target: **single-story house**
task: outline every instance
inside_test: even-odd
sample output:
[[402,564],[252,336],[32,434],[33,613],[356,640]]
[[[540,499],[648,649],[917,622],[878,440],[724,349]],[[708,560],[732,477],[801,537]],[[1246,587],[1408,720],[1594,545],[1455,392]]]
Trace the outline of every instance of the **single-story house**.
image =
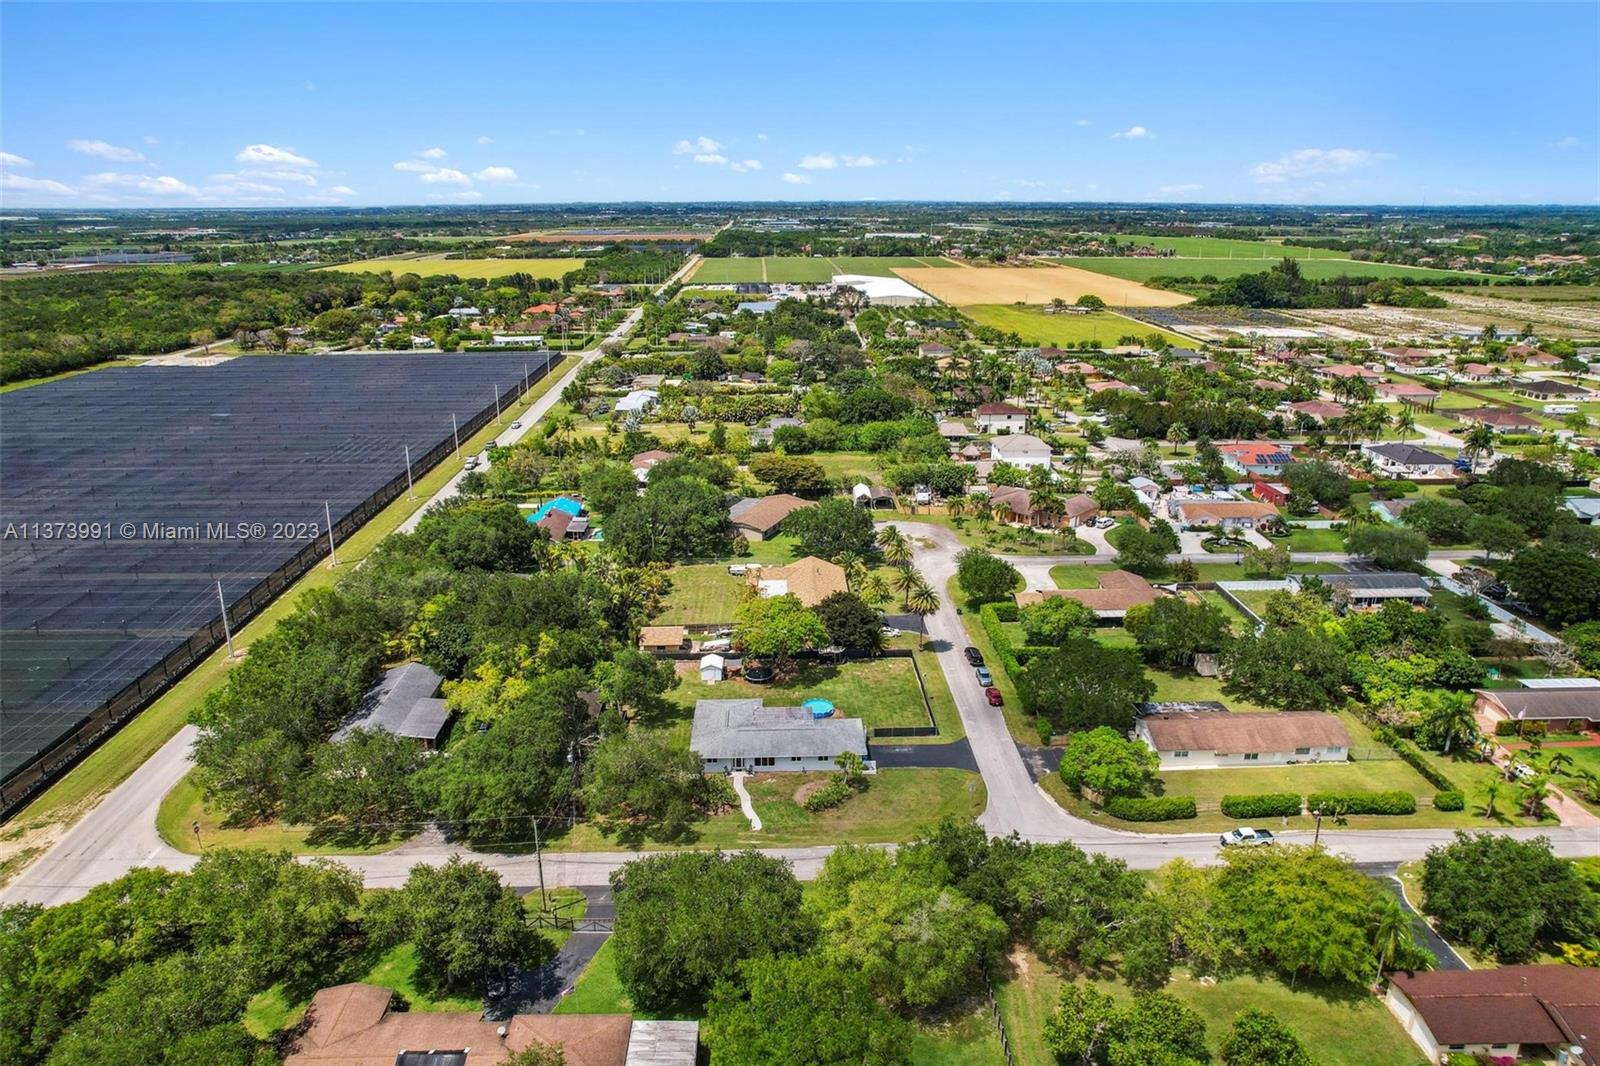
[[865,483],[858,483],[853,486],[852,493],[852,498],[857,505],[873,509],[884,508],[893,508],[895,500],[893,492],[884,486]]
[[1391,365],[1398,364],[1409,366],[1421,365],[1434,362],[1439,358],[1438,354],[1430,349],[1402,346],[1380,348],[1379,353],[1384,356]]
[[1286,384],[1277,380],[1262,378],[1257,378],[1250,381],[1251,386],[1259,390],[1273,392],[1278,392],[1285,391],[1290,387]]
[[1207,712],[1144,714],[1135,723],[1135,736],[1159,755],[1161,771],[1281,765],[1300,762],[1347,762],[1352,741],[1339,716],[1320,712],[1270,712],[1242,714]]
[[1318,368],[1315,372],[1316,376],[1331,380],[1359,379],[1374,384],[1381,380],[1381,374],[1364,366],[1353,364],[1336,364]]
[[747,583],[756,589],[758,594],[765,597],[793,594],[807,607],[815,607],[829,595],[849,590],[845,572],[841,566],[813,556],[809,556],[783,566],[751,566],[746,573]]
[[485,1019],[481,1012],[406,1011],[393,1009],[394,991],[384,986],[356,983],[318,990],[306,1012],[306,1024],[284,1061],[289,1066],[492,1066],[537,1043],[561,1047],[567,1066],[625,1066],[637,1062],[654,1066],[694,1066],[698,1049],[698,1022],[634,1020],[627,1014],[518,1014],[504,1022]]
[[1329,401],[1313,400],[1287,404],[1287,410],[1297,415],[1304,414],[1319,424],[1324,424],[1331,420],[1344,417],[1348,410],[1341,404]]
[[1342,597],[1347,607],[1359,610],[1377,608],[1392,600],[1402,600],[1416,606],[1425,606],[1431,600],[1431,589],[1425,580],[1417,574],[1401,571],[1377,571],[1354,573],[1343,572],[1312,575],[1288,575],[1287,582],[1290,591],[1299,592],[1312,577],[1334,589],[1336,596]]
[[637,389],[630,392],[619,400],[616,405],[616,411],[626,414],[634,413],[643,414],[659,404],[659,392],[653,389]]
[[763,316],[776,310],[779,301],[771,300],[763,300],[761,301],[743,301],[738,303],[735,308],[735,313],[747,312],[757,316]]
[[998,462],[1004,462],[1022,468],[1042,467],[1047,468],[1051,465],[1052,453],[1049,445],[1035,436],[1024,433],[1017,433],[1009,436],[997,437],[991,441],[991,457]]
[[1258,478],[1253,478],[1251,482],[1251,491],[1257,500],[1275,507],[1283,507],[1287,505],[1291,490],[1286,484],[1279,482],[1268,482]]
[[1366,443],[1361,446],[1362,452],[1370,457],[1377,468],[1384,473],[1400,477],[1447,478],[1454,475],[1454,460],[1409,443],[1394,443],[1384,444]]
[[1121,620],[1131,607],[1152,603],[1166,594],[1139,575],[1123,570],[1117,570],[1099,575],[1097,589],[1047,589],[1022,591],[1014,594],[1014,601],[1020,609],[1053,598],[1073,599],[1090,608],[1100,620]]
[[1562,499],[1563,506],[1581,522],[1593,525],[1600,524],[1600,499],[1589,497],[1581,497],[1569,496]]
[[1189,499],[1174,501],[1169,506],[1184,528],[1218,528],[1226,530],[1253,530],[1265,522],[1278,517],[1278,509],[1269,503],[1254,501],[1232,500]]
[[832,771],[838,755],[851,751],[865,761],[869,756],[863,720],[835,715],[817,719],[811,709],[802,706],[766,707],[759,698],[739,699],[701,699],[696,702],[689,748],[701,758],[705,772],[751,771],[772,772]]
[[1388,500],[1372,500],[1368,508],[1387,524],[1400,524],[1400,515],[1409,507],[1420,501],[1422,497],[1402,497]]
[[1063,509],[1061,523],[1069,528],[1075,528],[1093,521],[1100,513],[1099,505],[1093,496],[1082,492],[1068,497],[1062,501]]
[[557,508],[552,508],[535,523],[535,527],[544,531],[552,542],[559,543],[569,540],[583,540],[589,536],[589,520],[588,516]]
[[707,653],[700,658],[698,666],[698,673],[700,681],[704,683],[715,683],[723,680],[726,672],[726,658],[718,653]]
[[1098,381],[1088,383],[1086,387],[1089,392],[1097,394],[1109,391],[1139,391],[1136,386],[1114,379]]
[[1409,404],[1431,410],[1440,395],[1437,391],[1412,382],[1384,382],[1376,386],[1376,393],[1381,399]]
[[1127,484],[1144,503],[1149,506],[1155,506],[1164,488],[1155,481],[1147,477],[1141,476],[1135,476],[1128,479]]
[[948,345],[938,342],[925,342],[918,345],[917,354],[922,357],[933,358],[948,356],[953,353],[953,349]]
[[1019,487],[991,485],[988,489],[991,513],[996,504],[1005,507],[1011,515],[1009,520],[1029,525],[1074,528],[1092,521],[1099,513],[1098,505],[1092,496],[1080,493],[1063,499],[1061,514],[1046,514],[1035,508],[1031,491]]
[[683,650],[688,644],[687,628],[683,626],[666,625],[668,626],[646,626],[641,628],[638,649],[648,652],[673,652]]
[[980,405],[974,410],[975,421],[980,431],[990,433],[1023,433],[1027,427],[1027,412],[1024,408],[1004,402],[994,402]]
[[1293,459],[1284,446],[1266,442],[1228,442],[1216,445],[1226,466],[1244,475],[1267,478],[1280,476],[1285,468]]
[[937,429],[940,436],[947,440],[964,440],[973,436],[973,430],[963,422],[952,420],[939,422]]
[[1600,726],[1600,688],[1519,688],[1502,690],[1474,690],[1477,713],[1492,721],[1543,722],[1552,731],[1592,730]]
[[[1452,1054],[1486,1055],[1491,1059],[1556,1061],[1565,1048],[1569,1066],[1595,1063],[1600,1047],[1600,976],[1593,969],[1564,965],[1520,965],[1485,969],[1396,972],[1388,974],[1385,1003],[1429,1062],[1440,1062]],[[1579,1057],[1570,1055],[1573,1047],[1580,1048]]]
[[654,466],[664,461],[674,458],[674,453],[658,449],[652,449],[634,455],[629,462],[637,479],[642,483],[647,481],[649,472]]
[[357,730],[381,731],[416,740],[426,749],[436,749],[452,715],[443,699],[436,698],[442,684],[441,676],[420,662],[409,662],[387,669],[377,685],[366,694],[354,714],[331,737],[336,741],[344,739]]
[[1455,373],[1456,377],[1469,382],[1484,382],[1502,376],[1506,373],[1503,369],[1479,363],[1467,363],[1457,366]]
[[1055,364],[1054,369],[1058,374],[1069,375],[1077,374],[1081,376],[1087,381],[1096,380],[1103,376],[1101,371],[1092,364],[1081,361],[1061,362]]
[[814,506],[812,502],[784,492],[768,496],[735,500],[729,510],[729,521],[736,534],[752,541],[763,540],[773,535],[784,520],[795,511]]
[[1579,400],[1588,398],[1591,393],[1587,389],[1566,382],[1542,380],[1515,381],[1510,384],[1510,392],[1538,400],[1572,399]]
[[1453,412],[1454,417],[1464,422],[1483,424],[1502,431],[1521,433],[1540,431],[1542,424],[1520,410],[1508,408],[1483,407]]

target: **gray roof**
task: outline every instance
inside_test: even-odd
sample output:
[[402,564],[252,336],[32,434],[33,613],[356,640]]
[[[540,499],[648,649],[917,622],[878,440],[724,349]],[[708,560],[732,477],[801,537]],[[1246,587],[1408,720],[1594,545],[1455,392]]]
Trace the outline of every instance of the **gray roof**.
[[1501,705],[1513,719],[1526,720],[1557,719],[1586,719],[1591,722],[1600,722],[1600,689],[1586,688],[1529,689],[1475,690],[1476,695],[1488,698]]
[[704,759],[816,757],[832,758],[848,750],[867,757],[866,735],[861,719],[834,717],[815,719],[805,707],[764,707],[761,699],[704,699],[697,701],[692,728],[690,748]]
[[1413,592],[1430,593],[1430,589],[1426,581],[1417,574],[1401,571],[1382,571],[1378,572],[1343,573],[1329,573],[1313,575],[1293,575],[1296,584],[1302,584],[1310,577],[1316,577],[1326,584],[1354,592],[1371,593],[1392,590],[1404,590],[1408,594]]
[[693,1066],[696,1060],[698,1045],[698,1021],[667,1021],[636,1019],[631,1022],[630,1036],[624,1066]]
[[1401,464],[1413,466],[1453,466],[1453,460],[1412,444],[1400,443],[1373,445],[1364,448],[1368,453],[1384,457]]
[[1149,701],[1134,704],[1137,713],[1141,715],[1154,714],[1187,713],[1230,713],[1230,709],[1221,701]]
[[333,735],[334,740],[343,739],[356,729],[380,730],[401,736],[433,741],[438,739],[449,719],[450,713],[444,700],[434,698],[442,683],[440,676],[420,662],[410,662],[387,670],[377,686],[367,693],[356,714]]

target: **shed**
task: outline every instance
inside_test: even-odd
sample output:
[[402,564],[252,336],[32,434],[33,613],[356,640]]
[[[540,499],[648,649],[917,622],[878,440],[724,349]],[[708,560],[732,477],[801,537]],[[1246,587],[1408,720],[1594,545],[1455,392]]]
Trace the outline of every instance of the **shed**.
[[687,630],[685,626],[646,626],[640,630],[639,646],[640,650],[651,652],[668,652],[681,650],[687,644]]
[[715,683],[723,680],[726,672],[726,660],[724,656],[714,653],[710,653],[702,656],[699,662],[699,679],[705,683]]

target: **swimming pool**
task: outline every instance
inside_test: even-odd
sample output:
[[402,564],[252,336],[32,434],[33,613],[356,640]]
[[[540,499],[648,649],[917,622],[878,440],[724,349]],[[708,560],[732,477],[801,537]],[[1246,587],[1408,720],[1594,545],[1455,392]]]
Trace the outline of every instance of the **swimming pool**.
[[582,512],[584,506],[581,502],[566,496],[559,496],[541,505],[527,517],[527,522],[536,523],[543,519],[551,510],[559,510],[571,515],[576,516]]

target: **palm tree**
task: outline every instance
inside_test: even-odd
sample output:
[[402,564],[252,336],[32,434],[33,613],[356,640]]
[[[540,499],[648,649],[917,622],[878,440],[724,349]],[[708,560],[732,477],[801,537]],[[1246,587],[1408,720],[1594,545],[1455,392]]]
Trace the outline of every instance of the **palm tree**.
[[1502,787],[1500,780],[1491,780],[1485,790],[1485,798],[1483,814],[1485,818],[1491,820],[1498,816],[1497,803]]
[[1568,773],[1573,765],[1573,757],[1565,751],[1557,751],[1549,756],[1544,762],[1544,772],[1551,776]]
[[1039,524],[1052,526],[1058,522],[1065,509],[1063,498],[1052,487],[1034,491],[1031,495],[1031,502],[1035,515],[1042,520]]
[[1451,695],[1441,699],[1430,716],[1430,727],[1444,738],[1443,754],[1449,755],[1455,741],[1468,742],[1477,734],[1477,725],[1470,696],[1465,693]]
[[863,558],[856,552],[847,550],[840,553],[833,561],[844,570],[848,589],[852,591],[858,591],[861,584],[865,579],[868,573],[868,569]]
[[878,544],[888,562],[898,565],[908,560],[911,554],[909,546],[903,534],[892,524],[879,531],[877,538]]
[[1416,428],[1416,419],[1414,413],[1409,405],[1403,405],[1394,415],[1394,425],[1402,441],[1406,440]]
[[1380,979],[1384,970],[1394,965],[1409,942],[1412,926],[1411,919],[1395,897],[1385,893],[1376,901],[1370,914],[1372,945],[1376,955],[1377,969],[1374,982]]
[[1347,529],[1354,529],[1366,525],[1372,525],[1381,522],[1380,518],[1368,507],[1364,507],[1357,503],[1349,503],[1339,513],[1339,518],[1345,525]]
[[1519,794],[1519,804],[1524,814],[1530,817],[1540,817],[1544,814],[1549,793],[1548,780],[1542,776],[1531,779]]
[[1600,773],[1588,770],[1577,770],[1571,775],[1574,782],[1574,787],[1579,793],[1592,802],[1600,802]]
[[1001,525],[1005,525],[1011,520],[1013,513],[1009,505],[1000,501],[995,501],[992,505],[990,511],[991,516],[994,522]]
[[1191,434],[1187,426],[1180,422],[1175,422],[1169,427],[1166,437],[1167,441],[1173,446],[1173,455],[1178,454],[1179,447],[1189,439]]
[[922,620],[923,635],[926,636],[926,628],[925,617],[940,610],[941,602],[936,590],[918,575],[917,583],[911,590],[906,601],[908,609]]
[[1072,465],[1074,477],[1081,480],[1083,468],[1088,459],[1090,448],[1086,442],[1076,441],[1067,444],[1064,449],[1066,458]]
[[1479,457],[1485,454],[1492,454],[1495,440],[1495,431],[1492,427],[1484,423],[1477,423],[1467,434],[1464,440],[1465,449],[1471,461],[1472,470],[1476,471]]
[[911,565],[904,565],[896,570],[892,579],[893,585],[901,594],[903,605],[908,609],[911,594],[922,579]]
[[890,599],[890,591],[882,576],[876,573],[870,573],[862,584],[860,592],[861,597],[869,603],[876,606],[886,602]]
[[968,509],[968,503],[966,497],[958,494],[950,497],[946,501],[946,510],[950,517],[959,520],[965,515]]

